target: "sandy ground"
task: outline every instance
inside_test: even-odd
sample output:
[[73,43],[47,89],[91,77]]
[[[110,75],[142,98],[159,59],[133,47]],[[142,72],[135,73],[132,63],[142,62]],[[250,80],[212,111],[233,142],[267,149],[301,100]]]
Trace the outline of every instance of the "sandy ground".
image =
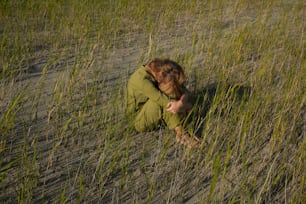
[[[3,156],[5,163],[14,162],[0,185],[1,192],[0,200],[5,202],[12,203],[16,202],[21,188],[25,188],[32,193],[34,202],[58,202],[61,193],[65,191],[68,201],[74,201],[78,199],[79,182],[78,178],[82,174],[84,185],[85,196],[81,199],[91,202],[133,203],[147,198],[151,182],[164,180],[179,166],[184,164],[184,160],[177,159],[183,154],[183,149],[175,146],[173,132],[167,138],[170,144],[166,157],[164,166],[155,160],[159,157],[161,146],[165,139],[165,130],[143,134],[132,133],[129,140],[123,139],[116,140],[109,150],[101,150],[104,134],[104,128],[103,123],[93,131],[94,135],[85,135],[81,138],[75,138],[72,132],[68,133],[63,141],[56,150],[53,150],[54,144],[59,140],[55,136],[55,125],[50,124],[50,103],[58,82],[68,83],[70,70],[76,61],[74,53],[64,54],[58,62],[50,67],[44,75],[43,70],[47,64],[49,52],[38,51],[30,61],[30,67],[28,75],[23,75],[15,82],[11,92],[6,94],[5,100],[9,101],[15,94],[23,91],[27,94],[24,106],[16,118],[16,127],[7,139],[8,149]],[[111,90],[124,89],[128,75],[142,63],[148,59],[148,46],[150,36],[139,33],[131,33],[128,37],[131,46],[124,45],[112,48],[106,61],[102,61],[104,48],[98,46],[93,57],[95,63],[90,69],[85,71],[84,79],[80,83],[79,88],[92,84],[97,84],[99,100],[97,107],[101,110],[109,108],[107,101]],[[130,146],[128,163],[127,182],[124,187],[120,184],[122,177],[119,163],[117,168],[112,168],[118,171],[109,173],[107,177],[102,179],[103,183],[97,183],[95,179],[99,164],[103,158],[108,162],[108,157],[104,158],[105,151],[112,152],[112,148],[124,150],[126,145]],[[154,39],[161,49],[169,50],[168,57],[178,50],[190,49],[192,35],[176,36],[176,40],[186,42],[183,47],[175,47],[172,37],[165,33],[158,33]],[[160,190],[153,198],[153,203],[162,203],[169,199],[175,201],[176,196],[181,202],[195,199],[194,195],[201,192],[194,190],[190,191],[185,189],[187,195],[180,196],[181,191],[169,194],[167,190],[173,182],[167,181]],[[17,163],[22,162],[25,166],[30,165],[27,161],[18,160],[25,153],[30,158],[37,154],[36,160],[33,167],[26,167],[24,172]],[[208,185],[209,174],[199,179],[189,178],[199,184],[194,189],[200,188],[204,190]],[[27,176],[36,178],[34,183],[21,182]],[[184,24],[177,24],[177,32],[184,31]],[[76,100],[81,100],[83,95],[82,91],[74,96]],[[91,125],[85,125],[82,131],[86,134],[86,130]],[[182,170],[181,174],[176,177],[186,176]],[[54,54],[64,52],[61,50],[56,50]],[[90,123],[90,118],[86,118],[87,123]],[[104,186],[102,191],[100,184]],[[28,189],[31,185],[34,189]],[[144,56],[141,63],[141,56]],[[35,143],[35,147],[30,145]],[[33,104],[34,99],[37,103]]]
[[[76,61],[74,51],[69,51],[43,75],[43,69],[48,62],[46,52],[38,51],[30,62],[30,72],[15,83],[11,93],[7,93],[3,104],[15,94],[24,90],[27,95],[23,110],[19,110],[16,120],[16,126],[7,139],[8,149],[1,157],[6,164],[15,161],[10,168],[0,184],[1,193],[0,198],[1,202],[15,203],[18,199],[18,193],[22,187],[31,192],[34,203],[59,202],[62,193],[68,202],[84,201],[95,203],[145,203],[150,194],[150,189],[154,186],[154,194],[149,202],[156,203],[198,203],[201,199],[205,199],[209,193],[211,180],[213,175],[211,169],[204,169],[213,166],[209,163],[206,167],[198,166],[202,171],[196,171],[195,167],[198,154],[187,154],[183,147],[174,143],[174,134],[163,130],[141,134],[134,133],[128,136],[115,137],[109,147],[104,147],[105,137],[114,137],[114,135],[108,135],[104,123],[93,127],[91,117],[87,115],[83,128],[78,130],[78,137],[74,137],[74,132],[68,129],[63,140],[55,137],[56,121],[52,120],[55,111],[50,114],[51,106],[50,101],[54,101],[54,92],[62,81],[64,86],[68,84],[70,70]],[[97,86],[98,101],[96,101],[97,113],[101,113],[111,107],[107,100],[112,96],[112,90],[125,90],[125,84],[129,75],[139,65],[148,59],[149,35],[138,32],[130,33],[128,38],[130,42],[111,48],[109,56],[102,57],[105,48],[97,46],[93,56],[93,65],[76,79],[77,85],[72,87],[80,89],[72,91],[74,97],[71,101],[83,100],[85,92],[81,90],[87,86]],[[203,28],[204,23],[196,19],[192,21],[180,21],[173,29],[177,34],[174,39],[168,32],[152,34],[153,41],[169,57],[173,56],[180,51],[186,52],[191,48],[192,40],[192,32],[185,32],[189,29],[200,34],[208,31]],[[128,160],[122,159],[120,164],[113,164],[108,155],[118,154],[123,157],[127,148]],[[218,189],[221,192],[223,187],[232,188],[234,193],[239,191],[234,179],[230,182],[223,181]],[[106,168],[115,165],[112,172],[103,173],[103,179],[99,175],[101,161]],[[242,168],[233,164],[228,168],[233,168],[231,177],[235,177]],[[224,31],[231,28],[233,21],[229,18],[224,23]],[[194,58],[194,67],[201,64],[202,58],[200,54]],[[18,160],[25,153],[30,161],[22,161]],[[253,20],[252,12],[241,21]],[[61,141],[57,149],[53,148],[57,141]],[[163,145],[168,145],[167,150],[162,152]],[[85,193],[79,198],[80,188]],[[266,166],[259,167],[258,172],[266,168]],[[19,163],[23,164],[24,169],[20,169]],[[267,148],[263,140],[263,149]],[[91,135],[85,133],[90,129]],[[190,74],[193,70],[185,70]],[[123,173],[124,166],[128,170]],[[30,160],[36,155],[35,161]],[[120,123],[116,128],[122,128]],[[63,51],[57,49],[58,54]],[[38,101],[37,105],[31,102]],[[32,185],[33,189],[27,187]]]

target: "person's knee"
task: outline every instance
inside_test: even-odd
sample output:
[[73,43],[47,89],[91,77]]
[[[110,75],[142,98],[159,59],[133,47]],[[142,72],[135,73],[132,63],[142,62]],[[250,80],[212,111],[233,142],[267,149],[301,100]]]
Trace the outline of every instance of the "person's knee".
[[162,112],[161,108],[158,104],[151,101],[147,103],[146,103],[142,109],[138,114],[135,119],[135,128],[138,132],[142,132],[149,131],[153,130],[157,128],[162,119]]

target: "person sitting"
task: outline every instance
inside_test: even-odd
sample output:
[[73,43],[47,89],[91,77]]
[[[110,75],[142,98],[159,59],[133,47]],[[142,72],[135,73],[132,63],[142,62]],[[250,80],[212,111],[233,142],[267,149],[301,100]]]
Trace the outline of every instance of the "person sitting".
[[134,121],[134,126],[137,132],[141,132],[150,131],[158,128],[160,124],[165,123],[169,129],[174,129],[176,133],[176,141],[184,144],[189,147],[199,147],[201,140],[196,136],[187,132],[182,125],[182,122],[193,106],[189,99],[189,91],[184,87],[185,79],[185,75],[181,66],[177,63],[169,59],[162,59],[156,58],[147,64],[142,66],[135,71],[128,80],[127,89],[127,112],[135,116]]

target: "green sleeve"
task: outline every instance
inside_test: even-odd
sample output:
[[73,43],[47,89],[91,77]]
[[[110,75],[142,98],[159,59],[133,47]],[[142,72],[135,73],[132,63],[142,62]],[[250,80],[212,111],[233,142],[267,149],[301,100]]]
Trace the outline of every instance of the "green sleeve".
[[164,107],[166,107],[170,100],[168,97],[158,90],[150,80],[145,78],[143,81],[141,89],[143,93],[143,94],[152,100],[156,102],[160,105]]
[[130,89],[129,93],[135,93],[135,97],[140,97],[140,95],[142,95],[152,100],[158,104],[163,107],[166,107],[167,105],[170,101],[170,99],[157,88],[154,83],[155,80],[152,75],[147,72],[145,67],[143,66],[136,70],[132,75],[129,80],[128,87]]

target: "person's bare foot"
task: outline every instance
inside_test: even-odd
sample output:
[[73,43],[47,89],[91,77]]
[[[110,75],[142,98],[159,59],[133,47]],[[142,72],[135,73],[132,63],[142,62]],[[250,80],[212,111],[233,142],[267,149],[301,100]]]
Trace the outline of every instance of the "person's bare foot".
[[177,127],[176,130],[176,142],[180,143],[187,146],[189,148],[199,148],[201,143],[201,139],[199,138],[195,135],[189,133],[185,131],[180,127]]

